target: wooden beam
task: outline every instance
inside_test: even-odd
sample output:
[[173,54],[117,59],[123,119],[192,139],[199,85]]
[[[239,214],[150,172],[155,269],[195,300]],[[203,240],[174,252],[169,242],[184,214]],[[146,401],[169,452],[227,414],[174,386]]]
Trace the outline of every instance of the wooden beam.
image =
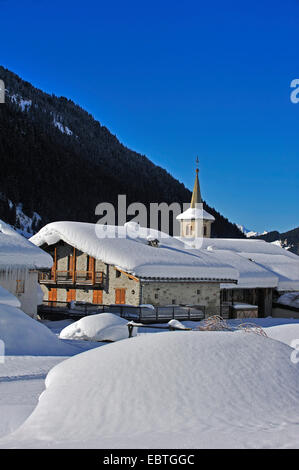
[[96,261],[94,257],[92,257],[92,284],[94,285],[96,281],[95,274],[95,267]]
[[55,247],[54,252],[54,281],[56,284],[57,274],[57,247]]
[[120,272],[128,277],[133,280],[137,282],[140,282],[138,278],[120,269],[115,267],[114,269]]
[[73,248],[73,264],[72,281],[74,285],[76,281],[76,248]]

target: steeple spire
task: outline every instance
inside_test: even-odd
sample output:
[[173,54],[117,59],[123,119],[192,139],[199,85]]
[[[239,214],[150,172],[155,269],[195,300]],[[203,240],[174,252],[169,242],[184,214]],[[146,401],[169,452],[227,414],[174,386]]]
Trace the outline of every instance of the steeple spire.
[[198,176],[199,170],[198,168],[199,160],[197,155],[196,162],[196,175],[195,180],[190,208],[196,208],[196,204],[202,203],[200,188],[199,180]]

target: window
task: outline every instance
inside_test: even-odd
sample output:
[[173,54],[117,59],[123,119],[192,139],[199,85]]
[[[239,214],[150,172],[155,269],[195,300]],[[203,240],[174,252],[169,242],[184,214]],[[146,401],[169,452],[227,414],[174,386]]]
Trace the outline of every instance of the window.
[[176,299],[172,299],[172,304],[175,305],[176,303]]
[[118,288],[116,289],[115,290],[115,304],[125,304],[126,292],[127,291],[123,288]]
[[204,236],[207,236],[207,228],[208,227],[204,226]]
[[121,272],[118,270],[116,270],[116,278],[122,277],[121,276]]
[[76,299],[76,290],[74,289],[67,289],[67,302],[75,301]]
[[198,288],[197,293],[197,295],[200,295],[200,290]]
[[16,280],[16,294],[20,294],[24,293],[25,289],[25,281],[23,280]]
[[186,227],[186,235],[192,235],[193,231],[192,225],[190,224],[189,223]]
[[155,293],[155,299],[158,299],[159,298],[159,294],[157,293]]
[[96,304],[102,304],[103,302],[103,291],[101,290],[93,290],[93,303]]

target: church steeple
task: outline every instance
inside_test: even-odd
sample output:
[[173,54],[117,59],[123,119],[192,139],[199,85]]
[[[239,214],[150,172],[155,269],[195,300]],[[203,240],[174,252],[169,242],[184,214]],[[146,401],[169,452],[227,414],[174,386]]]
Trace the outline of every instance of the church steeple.
[[190,207],[182,213],[175,218],[180,221],[180,236],[183,238],[198,238],[202,237],[209,238],[211,237],[211,224],[214,222],[215,218],[204,209],[202,200],[198,175],[199,171],[198,166],[199,161],[197,156],[196,163],[196,174]]
[[191,202],[190,208],[195,208],[197,207],[196,204],[202,203],[202,201],[200,187],[198,175],[199,171],[198,167],[199,161],[197,156],[196,161],[196,165],[197,165],[196,169],[196,173],[195,182],[194,184]]

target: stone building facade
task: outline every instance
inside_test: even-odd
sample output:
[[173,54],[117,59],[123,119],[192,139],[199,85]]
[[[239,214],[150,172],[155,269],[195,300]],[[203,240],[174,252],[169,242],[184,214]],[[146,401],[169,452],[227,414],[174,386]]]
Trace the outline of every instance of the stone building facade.
[[151,304],[155,306],[176,305],[196,305],[205,306],[206,315],[219,314],[220,304],[220,282],[209,282],[155,279],[140,279],[100,260],[92,258],[64,242],[60,241],[55,245],[46,248],[55,261],[51,272],[41,274],[40,282],[44,295],[44,300],[55,303],[64,302],[79,301],[96,304],[128,304],[136,306],[143,304]]

